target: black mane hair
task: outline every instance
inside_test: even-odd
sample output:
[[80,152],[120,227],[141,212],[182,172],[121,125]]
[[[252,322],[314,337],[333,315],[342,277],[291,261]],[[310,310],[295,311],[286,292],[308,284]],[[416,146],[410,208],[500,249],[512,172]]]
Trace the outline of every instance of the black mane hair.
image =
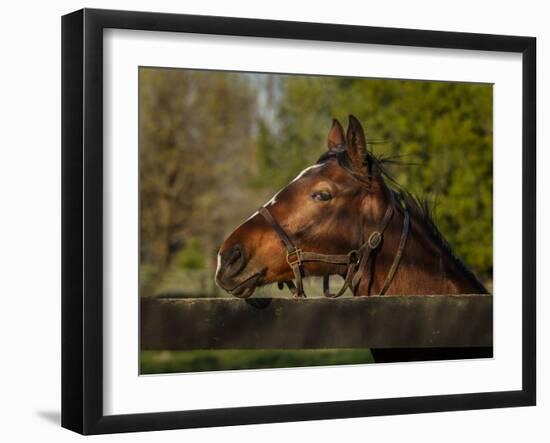
[[420,197],[407,190],[397,182],[388,170],[388,165],[404,165],[405,163],[401,161],[399,157],[390,157],[376,156],[368,151],[363,162],[369,166],[367,179],[358,176],[358,175],[353,169],[353,165],[345,149],[334,149],[323,153],[318,160],[317,164],[323,163],[333,158],[338,161],[339,165],[352,174],[357,179],[369,186],[372,180],[373,171],[375,170],[386,180],[386,184],[394,195],[396,202],[401,202],[410,214],[412,219],[416,221],[425,228],[425,232],[429,235],[432,241],[437,245],[454,261],[457,266],[478,288],[479,293],[489,293],[485,287],[476,276],[464,263],[456,254],[453,248],[443,235],[437,226],[434,220],[434,216],[435,204],[426,197]]

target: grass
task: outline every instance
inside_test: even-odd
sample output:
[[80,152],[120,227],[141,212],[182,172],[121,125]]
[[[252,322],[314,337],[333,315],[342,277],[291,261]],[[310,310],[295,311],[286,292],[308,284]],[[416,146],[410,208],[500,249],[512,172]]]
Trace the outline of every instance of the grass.
[[370,349],[325,349],[321,350],[206,350],[184,351],[141,351],[140,374],[155,374],[228,370],[297,367],[329,365],[358,364],[374,363]]

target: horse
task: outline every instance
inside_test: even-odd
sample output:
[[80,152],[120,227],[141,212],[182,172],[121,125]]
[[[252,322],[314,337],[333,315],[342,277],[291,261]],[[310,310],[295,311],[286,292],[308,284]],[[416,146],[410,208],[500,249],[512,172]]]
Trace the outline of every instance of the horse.
[[[346,133],[338,120],[333,119],[327,140],[327,149],[316,163],[300,172],[292,181],[232,232],[223,242],[218,252],[215,279],[218,286],[236,297],[249,298],[259,286],[277,283],[281,289],[286,284],[294,295],[304,297],[302,279],[311,276],[322,276],[326,297],[338,297],[349,289],[354,296],[389,295],[482,294],[488,293],[485,287],[456,255],[434,223],[429,206],[392,181],[382,158],[375,156],[367,147],[367,140],[362,125],[356,117],[350,115]],[[329,277],[339,274],[345,281],[338,293],[329,292]]]

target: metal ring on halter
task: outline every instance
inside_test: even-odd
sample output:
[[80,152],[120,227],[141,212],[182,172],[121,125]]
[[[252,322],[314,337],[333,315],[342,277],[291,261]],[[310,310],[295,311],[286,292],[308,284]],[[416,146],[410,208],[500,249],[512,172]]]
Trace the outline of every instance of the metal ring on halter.
[[370,234],[367,243],[370,248],[374,250],[375,249],[380,245],[382,239],[382,235],[379,231],[375,231]]
[[359,263],[360,259],[360,255],[358,250],[352,250],[347,253],[348,257],[348,264],[352,265]]

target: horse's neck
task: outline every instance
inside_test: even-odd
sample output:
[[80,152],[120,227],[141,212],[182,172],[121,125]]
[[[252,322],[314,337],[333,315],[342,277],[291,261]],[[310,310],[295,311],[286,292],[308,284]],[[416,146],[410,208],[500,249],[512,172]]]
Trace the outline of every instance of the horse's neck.
[[[409,232],[399,265],[386,293],[390,295],[461,294],[486,292],[482,285],[459,265],[456,259],[441,245],[426,234],[427,228],[419,221],[412,218]],[[401,211],[396,210],[392,219],[386,230],[383,243],[367,267],[357,291],[355,295],[375,295],[379,294],[397,253],[403,225],[404,215]]]

